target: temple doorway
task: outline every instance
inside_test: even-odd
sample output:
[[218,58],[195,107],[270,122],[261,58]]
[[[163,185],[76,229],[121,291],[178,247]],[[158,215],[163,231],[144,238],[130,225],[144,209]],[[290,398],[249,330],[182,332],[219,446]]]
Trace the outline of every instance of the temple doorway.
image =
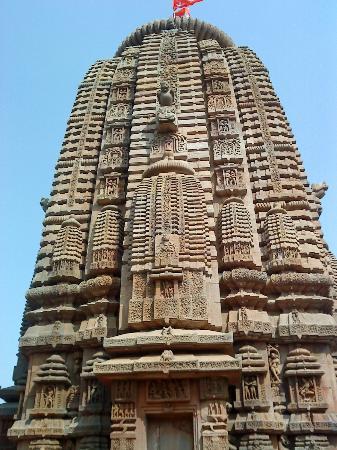
[[169,417],[147,416],[147,450],[194,450],[193,427],[193,416],[177,416]]

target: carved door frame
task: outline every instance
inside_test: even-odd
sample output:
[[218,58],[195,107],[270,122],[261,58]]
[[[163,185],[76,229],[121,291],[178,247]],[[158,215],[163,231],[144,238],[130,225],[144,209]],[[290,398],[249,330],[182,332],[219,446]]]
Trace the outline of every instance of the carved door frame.
[[137,406],[137,433],[136,448],[147,449],[147,424],[148,416],[151,416],[159,418],[178,416],[192,417],[193,423],[193,450],[201,450],[201,417],[198,387],[196,380],[190,380],[191,396],[189,401],[158,401],[151,403],[147,400],[145,389],[139,391]]

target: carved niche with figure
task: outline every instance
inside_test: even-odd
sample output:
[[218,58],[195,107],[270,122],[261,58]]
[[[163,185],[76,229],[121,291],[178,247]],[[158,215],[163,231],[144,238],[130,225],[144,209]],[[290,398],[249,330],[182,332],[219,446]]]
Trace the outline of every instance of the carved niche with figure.
[[321,383],[321,378],[324,373],[317,360],[308,349],[298,348],[297,349],[290,351],[287,357],[285,367],[285,376],[288,380],[289,390],[289,397],[288,410],[292,412],[299,411],[316,410],[325,410],[327,405],[322,396]]

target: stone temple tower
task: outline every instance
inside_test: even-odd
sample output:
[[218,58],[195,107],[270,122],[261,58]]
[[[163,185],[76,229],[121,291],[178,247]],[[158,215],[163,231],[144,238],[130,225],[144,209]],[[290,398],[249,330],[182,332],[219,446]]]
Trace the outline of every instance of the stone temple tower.
[[213,26],[189,17],[152,22],[139,28],[122,43],[114,58],[96,62],[89,70],[79,88],[56,167],[50,198],[44,201],[45,216],[41,244],[23,318],[17,366],[14,371],[14,386],[0,391],[6,403],[0,406],[1,448],[24,450],[233,450],[312,450],[337,448],[337,327],[334,315],[336,307],[337,262],[323,240],[319,219],[326,184],[309,186],[290,127],[263,65],[251,49],[236,46],[229,37]]

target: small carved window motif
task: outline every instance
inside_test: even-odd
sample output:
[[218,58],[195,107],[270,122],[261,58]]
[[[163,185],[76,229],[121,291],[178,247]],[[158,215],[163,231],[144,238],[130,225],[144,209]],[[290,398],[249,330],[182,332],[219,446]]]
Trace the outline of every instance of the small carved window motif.
[[222,262],[224,266],[247,266],[254,265],[252,256],[253,238],[251,222],[249,213],[244,205],[242,200],[234,197],[227,200],[226,201],[218,217],[218,225],[220,245],[223,253],[222,258]]
[[118,145],[126,144],[128,143],[129,135],[129,131],[127,128],[123,127],[112,127],[107,129],[106,134],[105,144]]
[[118,171],[126,168],[128,164],[128,156],[126,147],[112,147],[114,148],[109,148],[105,150],[100,159],[100,170],[105,173],[113,171]]
[[112,104],[109,109],[107,115],[108,120],[110,119],[117,120],[115,119],[122,120],[127,120],[131,118],[132,112],[132,106],[128,104],[120,103],[118,104]]
[[112,90],[111,96],[111,100],[114,102],[121,102],[130,101],[131,99],[131,87],[127,85],[123,86],[118,86]]
[[101,179],[99,183],[97,200],[99,204],[105,204],[112,203],[115,201],[123,200],[124,196],[124,178],[117,176],[108,176]]
[[223,166],[215,168],[216,190],[217,194],[230,195],[243,195],[246,190],[243,181],[243,167],[232,164],[227,166]]
[[213,141],[213,145],[214,161],[217,162],[234,159],[235,160],[237,159],[242,160],[242,155],[241,142],[239,136],[234,138],[226,139],[217,139]]
[[91,272],[108,272],[118,270],[120,266],[122,239],[122,234],[123,222],[121,214],[117,206],[112,205],[104,207],[97,217],[93,232],[92,245],[92,261],[90,267]]
[[151,143],[151,151],[150,155],[151,159],[160,159],[166,153],[174,153],[176,158],[178,158],[180,154],[185,154],[187,151],[187,143],[186,139],[183,135],[177,134],[157,134]]
[[80,229],[80,224],[73,216],[63,222],[57,235],[53,251],[52,262],[52,269],[51,278],[56,279],[80,279],[80,265],[82,257],[82,250],[83,244],[82,237],[82,233]]

